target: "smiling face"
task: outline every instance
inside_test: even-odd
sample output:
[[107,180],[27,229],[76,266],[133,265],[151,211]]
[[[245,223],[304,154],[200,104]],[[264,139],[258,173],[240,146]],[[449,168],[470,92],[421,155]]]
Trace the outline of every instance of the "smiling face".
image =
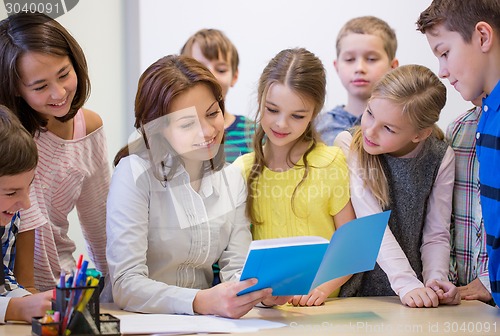
[[46,118],[50,120],[56,117],[63,117],[70,111],[71,105],[76,92],[78,82],[77,77],[72,64],[68,56],[62,57],[35,52],[27,52],[18,60],[18,68],[20,75],[19,92],[23,99],[36,111],[41,114]]
[[291,148],[297,139],[304,133],[312,119],[314,108],[314,104],[290,89],[289,87],[278,83],[274,83],[269,88],[262,113],[262,117],[260,122],[263,129],[266,134],[271,146],[278,146],[287,149]]
[[407,117],[403,115],[401,107],[386,99],[376,98],[371,99],[362,117],[361,124],[361,129],[363,137],[363,147],[365,151],[372,155],[387,154],[398,157],[403,156],[409,153],[417,147],[418,143],[426,138],[427,132],[417,130],[410,122]]
[[21,209],[27,209],[30,207],[29,190],[34,177],[34,168],[33,170],[15,175],[6,175],[0,177],[0,225],[3,226],[7,225],[11,220],[14,214]]
[[199,84],[177,96],[172,102],[170,109],[172,112],[167,115],[168,119],[168,126],[164,129],[163,133],[170,145],[185,163],[193,161],[199,163],[214,158],[218,152],[224,133],[224,120],[222,112],[211,90],[203,84]]
[[439,64],[439,77],[448,79],[450,83],[462,96],[466,100],[470,102],[487,90],[488,83],[486,77],[484,52],[482,52],[480,43],[481,39],[477,30],[473,34],[471,43],[466,43],[462,37],[458,32],[450,31],[442,24],[438,24],[426,33],[427,40],[434,54],[438,58]]
[[390,60],[384,48],[384,44],[382,38],[376,35],[351,33],[342,38],[340,45],[340,52],[338,57],[334,64],[340,79],[348,94],[362,100],[366,100],[370,97],[376,82],[388,71],[397,66],[397,60]]

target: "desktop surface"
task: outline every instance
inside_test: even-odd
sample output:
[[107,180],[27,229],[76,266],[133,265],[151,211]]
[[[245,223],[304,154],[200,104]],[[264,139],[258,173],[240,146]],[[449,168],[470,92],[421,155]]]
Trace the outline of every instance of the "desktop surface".
[[[463,301],[459,306],[441,306],[437,308],[409,308],[402,305],[397,297],[366,297],[364,298],[337,298],[328,300],[323,306],[315,307],[295,307],[288,305],[272,308],[255,308],[242,318],[257,318],[284,323],[286,326],[282,328],[261,330],[256,333],[237,333],[241,336],[254,335],[262,336],[270,335],[303,335],[310,332],[316,335],[454,335],[500,335],[500,309],[485,304],[478,301]],[[8,323],[0,327],[0,336],[26,336],[31,335],[31,326],[26,324]],[[101,304],[101,312],[112,314],[116,316],[131,313],[119,309],[113,304]]]

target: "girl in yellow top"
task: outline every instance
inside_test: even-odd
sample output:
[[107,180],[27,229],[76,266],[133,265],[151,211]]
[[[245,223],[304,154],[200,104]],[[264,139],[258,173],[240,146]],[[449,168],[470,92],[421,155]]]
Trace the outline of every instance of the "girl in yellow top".
[[[294,236],[315,235],[330,239],[335,230],[345,223],[356,218],[350,200],[348,171],[344,155],[339,148],[327,146],[321,142],[313,127],[314,121],[324,104],[326,89],[326,79],[324,67],[321,62],[313,53],[301,48],[284,50],[277,54],[264,69],[259,81],[258,94],[259,108],[257,114],[257,126],[254,141],[254,151],[237,159],[234,163],[243,168],[248,183],[247,214],[251,220],[253,239],[264,239]],[[336,295],[339,287],[350,277],[346,276],[325,283],[312,290],[308,295],[292,297],[289,302],[295,305],[310,306],[322,304],[329,295]]]

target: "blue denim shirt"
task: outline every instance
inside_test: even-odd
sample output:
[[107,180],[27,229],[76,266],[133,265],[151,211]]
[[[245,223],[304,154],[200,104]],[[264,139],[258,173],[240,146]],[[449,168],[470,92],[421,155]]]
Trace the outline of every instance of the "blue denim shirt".
[[348,129],[353,126],[360,124],[361,116],[355,116],[348,112],[344,109],[345,105],[338,105],[330,111],[322,113],[317,116],[315,124],[316,128],[322,139],[327,145],[332,146],[335,139],[338,134],[343,131]]

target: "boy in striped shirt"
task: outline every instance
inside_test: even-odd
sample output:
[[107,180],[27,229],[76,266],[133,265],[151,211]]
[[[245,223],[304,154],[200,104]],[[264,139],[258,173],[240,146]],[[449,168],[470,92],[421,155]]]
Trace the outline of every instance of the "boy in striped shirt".
[[[197,60],[206,66],[216,78],[221,86],[224,100],[230,87],[234,86],[238,78],[238,72],[239,58],[237,50],[233,44],[222,31],[215,29],[202,29],[190,37],[181,50],[181,54],[189,56]],[[254,132],[254,123],[249,119],[242,115],[236,115],[229,113],[226,107],[224,115],[224,120],[225,136],[224,143],[226,162],[232,163],[239,156],[248,153],[252,151],[252,139]]]

